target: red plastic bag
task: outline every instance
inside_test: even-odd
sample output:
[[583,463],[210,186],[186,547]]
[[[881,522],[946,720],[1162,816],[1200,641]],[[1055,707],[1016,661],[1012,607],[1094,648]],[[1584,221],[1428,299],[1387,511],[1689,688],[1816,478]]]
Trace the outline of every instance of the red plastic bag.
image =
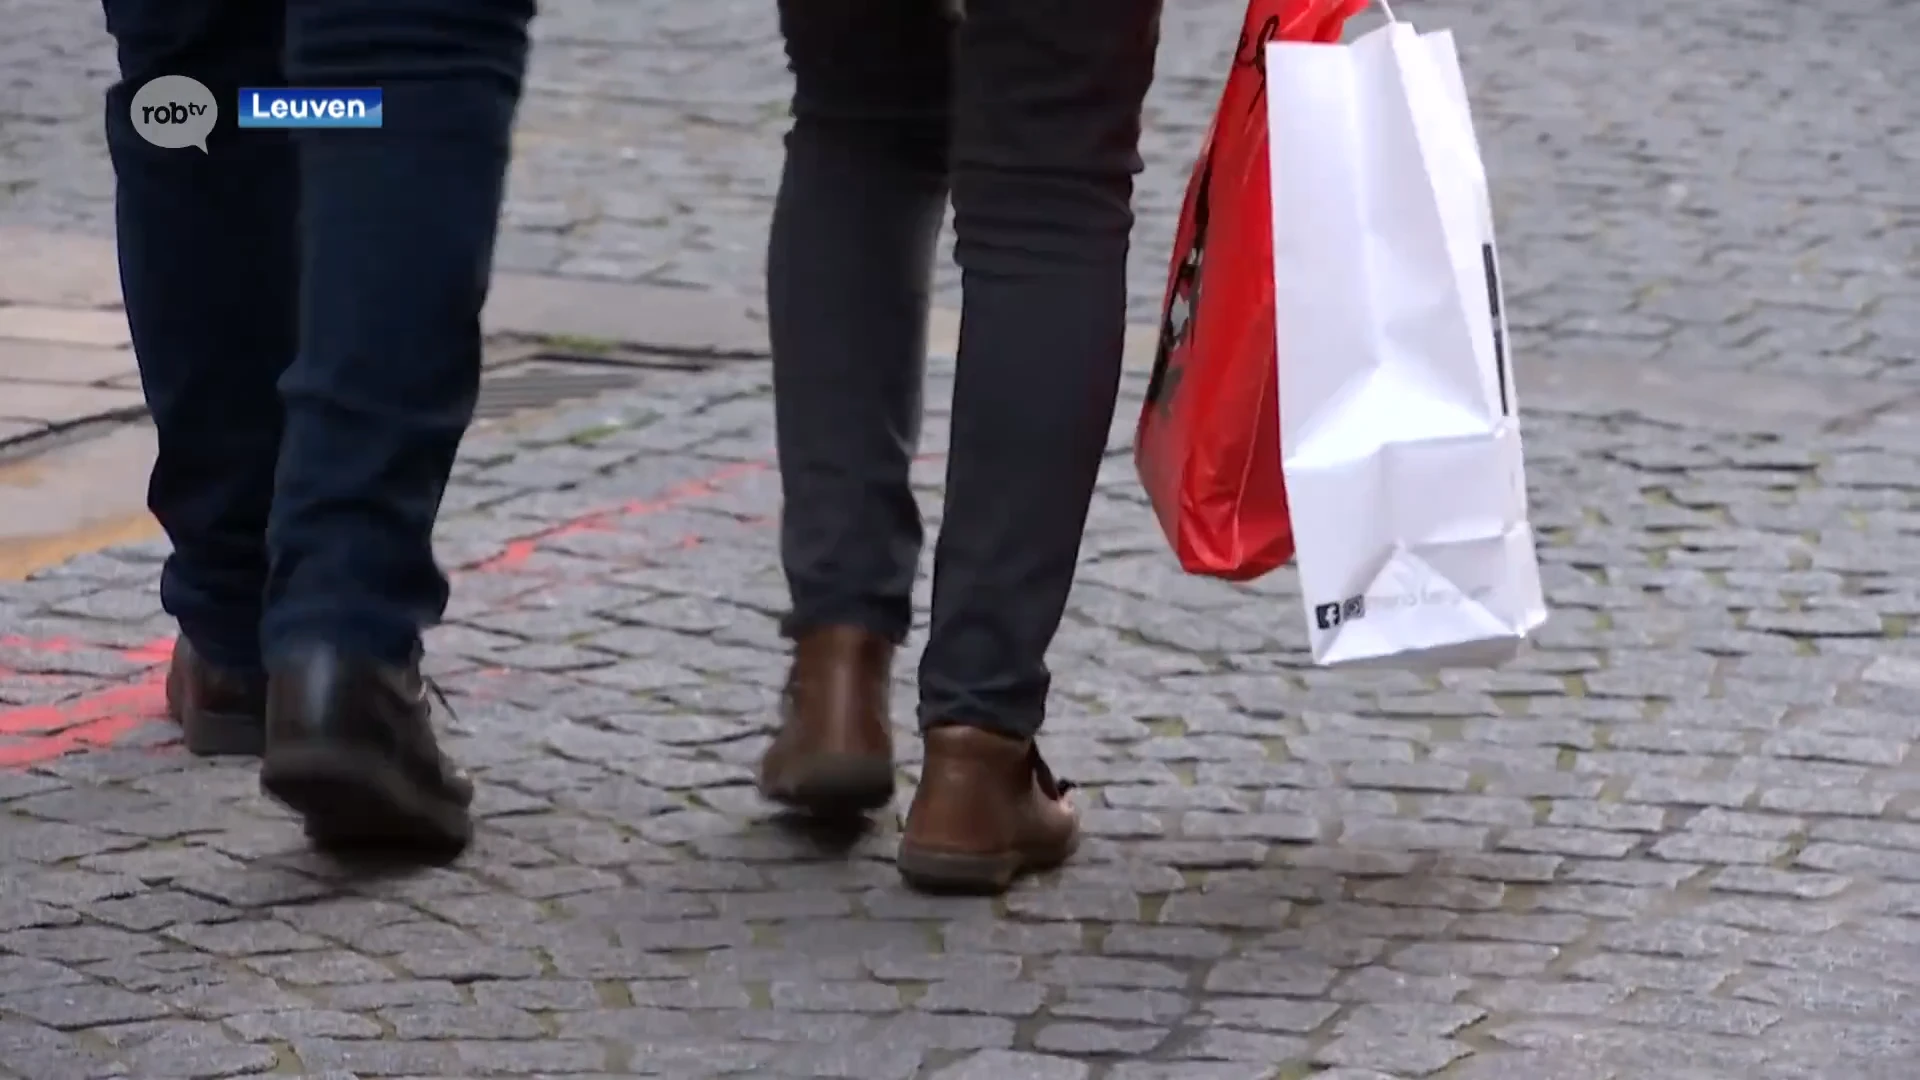
[[1135,466],[1180,563],[1189,573],[1249,581],[1291,560],[1294,546],[1282,476],[1277,407],[1270,191],[1264,66],[1265,46],[1271,40],[1338,42],[1347,19],[1364,9],[1368,0],[1251,0],[1220,103],[1190,180],[1175,238],[1157,354],[1136,438]]

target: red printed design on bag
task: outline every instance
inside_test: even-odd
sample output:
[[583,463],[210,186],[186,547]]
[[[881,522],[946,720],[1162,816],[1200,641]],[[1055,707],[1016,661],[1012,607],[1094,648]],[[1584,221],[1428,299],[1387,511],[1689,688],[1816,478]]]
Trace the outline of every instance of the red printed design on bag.
[[1293,540],[1281,471],[1272,271],[1272,227],[1266,108],[1288,105],[1266,100],[1265,47],[1271,41],[1338,42],[1346,20],[1364,8],[1367,0],[1253,0],[1248,9],[1226,85],[1188,186],[1174,244],[1156,358],[1136,438],[1136,468],[1184,570],[1232,580],[1250,580],[1283,565],[1293,557]]

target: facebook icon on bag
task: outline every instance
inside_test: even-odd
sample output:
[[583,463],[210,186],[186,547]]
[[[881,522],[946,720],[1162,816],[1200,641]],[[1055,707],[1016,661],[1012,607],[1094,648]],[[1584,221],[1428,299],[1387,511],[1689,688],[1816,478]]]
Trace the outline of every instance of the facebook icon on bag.
[[242,128],[305,129],[341,128],[362,129],[382,127],[382,91],[377,88],[243,88],[239,91],[238,126]]
[[1350,597],[1340,602],[1326,603],[1315,605],[1314,612],[1315,624],[1319,630],[1331,630],[1365,617],[1366,611],[1366,599],[1364,595]]

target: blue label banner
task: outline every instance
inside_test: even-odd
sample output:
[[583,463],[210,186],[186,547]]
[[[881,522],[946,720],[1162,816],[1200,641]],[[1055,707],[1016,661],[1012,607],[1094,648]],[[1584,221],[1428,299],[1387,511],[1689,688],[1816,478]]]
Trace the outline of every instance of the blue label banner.
[[355,129],[378,128],[382,126],[382,90],[375,88],[241,88],[236,118],[240,128],[346,128]]

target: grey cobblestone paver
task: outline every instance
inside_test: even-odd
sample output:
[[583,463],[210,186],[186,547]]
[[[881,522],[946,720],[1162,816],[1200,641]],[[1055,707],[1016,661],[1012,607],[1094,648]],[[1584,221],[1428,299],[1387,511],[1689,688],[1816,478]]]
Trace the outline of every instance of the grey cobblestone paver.
[[[1738,0],[1498,3],[1493,0],[1406,0],[1400,14],[1425,26],[1457,29],[1493,178],[1516,332],[1551,331],[1555,358],[1588,364],[1616,357],[1781,372],[1920,380],[1920,307],[1909,280],[1920,253],[1914,169],[1920,168],[1920,133],[1911,88],[1920,73],[1920,11],[1904,0]],[[769,0],[545,0],[500,259],[506,268],[684,285],[757,295],[788,86]],[[112,66],[97,5],[66,0],[0,0],[0,222],[108,230],[111,217],[97,103]],[[1168,0],[1159,77],[1151,98],[1132,281],[1136,317],[1155,314],[1181,193],[1244,9],[1243,0]],[[947,273],[944,302],[955,302],[955,275]]]
[[[809,1077],[1086,1080],[1726,1080],[1907,1080],[1920,1037],[1920,771],[1910,757],[1920,656],[1906,630],[1920,609],[1917,458],[1839,436],[1787,441],[1542,415],[1530,427],[1531,473],[1556,617],[1521,660],[1501,672],[1332,674],[1308,666],[1288,574],[1242,588],[1178,575],[1137,492],[1119,429],[1056,665],[1059,683],[1046,744],[1063,773],[1087,785],[1089,844],[1076,863],[999,901],[926,899],[902,890],[889,864],[894,823],[835,852],[773,819],[748,786],[783,673],[764,368],[661,377],[642,393],[470,440],[444,523],[444,553],[461,571],[451,623],[433,635],[434,668],[457,705],[457,749],[479,769],[485,827],[474,853],[455,869],[380,881],[348,881],[304,852],[295,825],[259,798],[248,767],[188,763],[161,725],[104,734],[89,728],[143,685],[144,645],[170,631],[152,599],[153,548],[93,555],[0,593],[1,700],[0,787],[0,1074],[31,1078],[257,1075]],[[933,419],[923,477],[935,496],[944,416]],[[38,760],[88,731],[114,747]],[[901,718],[912,695],[910,661],[898,670]]]

